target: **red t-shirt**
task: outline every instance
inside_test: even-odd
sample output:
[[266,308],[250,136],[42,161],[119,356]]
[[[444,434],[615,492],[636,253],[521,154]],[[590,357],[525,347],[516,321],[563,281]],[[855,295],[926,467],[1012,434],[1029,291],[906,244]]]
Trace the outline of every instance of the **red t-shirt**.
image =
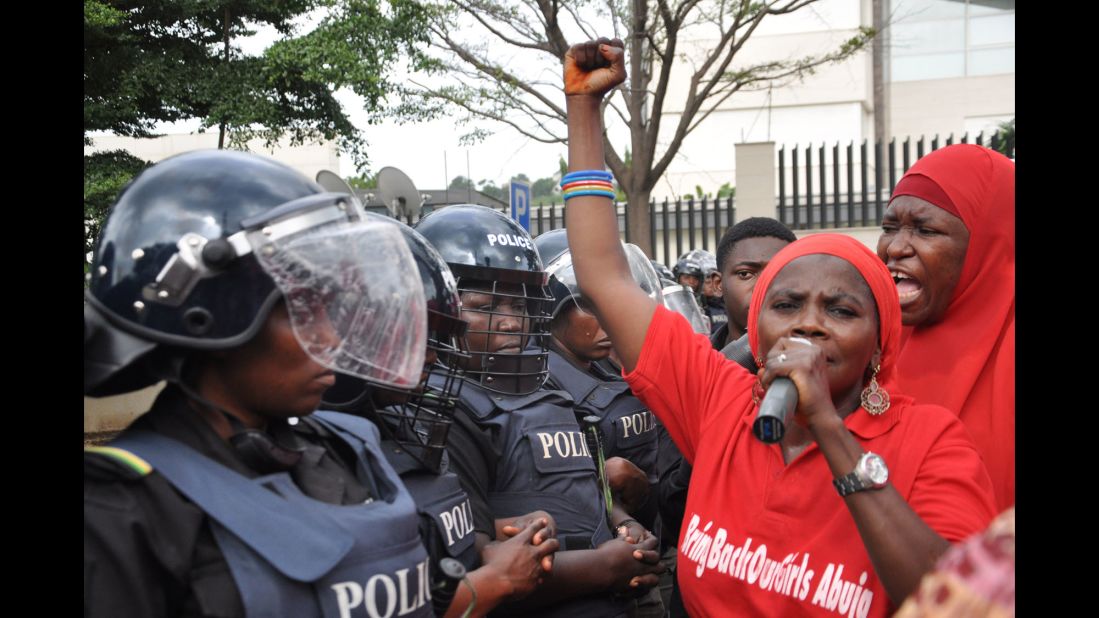
[[[636,369],[625,377],[636,395],[662,420],[693,470],[679,542],[678,579],[687,611],[694,616],[885,616],[895,610],[875,572],[850,512],[832,484],[833,477],[820,450],[813,443],[787,466],[778,445],[762,444],[750,432],[755,410],[750,393],[756,377],[711,348],[706,337],[694,333],[680,315],[660,307],[656,308]],[[875,418],[860,408],[843,422],[865,449],[881,455],[889,467],[891,484],[930,528],[953,543],[983,529],[995,515],[990,478],[971,440],[956,416],[939,406],[913,405],[911,399],[891,392],[893,406],[884,414]]]

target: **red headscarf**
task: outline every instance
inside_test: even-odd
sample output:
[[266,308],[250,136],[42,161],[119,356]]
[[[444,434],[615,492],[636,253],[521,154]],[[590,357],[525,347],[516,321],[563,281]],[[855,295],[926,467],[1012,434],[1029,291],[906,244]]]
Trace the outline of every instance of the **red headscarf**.
[[[957,413],[973,437],[992,477],[999,510],[1014,505],[1015,373],[1014,309],[1015,227],[1015,163],[995,151],[975,145],[956,145],[937,150],[916,162],[905,175],[892,196],[912,195],[952,212],[961,218],[970,234],[963,269],[944,318],[931,326],[905,327],[905,340],[898,363],[900,389],[920,402],[941,405]],[[945,206],[941,196],[945,195],[951,204]],[[929,184],[940,191],[926,190]],[[912,176],[916,182],[905,182]]]
[[877,378],[880,384],[888,391],[895,380],[897,356],[900,348],[902,331],[901,314],[896,286],[888,270],[882,261],[862,243],[849,236],[837,234],[823,233],[808,236],[788,245],[775,254],[760,276],[752,295],[748,319],[749,343],[754,356],[759,356],[758,341],[758,320],[764,297],[778,272],[793,260],[806,255],[823,254],[841,258],[854,266],[868,285],[875,299],[880,322],[881,368]]

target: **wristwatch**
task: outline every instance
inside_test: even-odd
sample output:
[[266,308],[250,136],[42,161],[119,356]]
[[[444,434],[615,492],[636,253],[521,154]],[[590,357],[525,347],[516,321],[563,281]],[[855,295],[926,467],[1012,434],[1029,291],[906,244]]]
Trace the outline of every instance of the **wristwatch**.
[[860,457],[853,471],[842,477],[832,480],[841,498],[856,492],[872,489],[881,489],[887,485],[889,470],[881,456],[870,452],[865,452]]

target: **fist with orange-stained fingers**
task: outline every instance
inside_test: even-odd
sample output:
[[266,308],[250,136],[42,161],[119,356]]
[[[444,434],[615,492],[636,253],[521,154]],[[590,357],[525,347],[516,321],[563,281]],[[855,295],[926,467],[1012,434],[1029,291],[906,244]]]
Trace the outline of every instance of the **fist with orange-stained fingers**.
[[600,97],[625,80],[626,74],[624,60],[624,43],[619,39],[610,39],[603,37],[596,40],[573,45],[565,55],[564,70],[565,95],[588,95]]

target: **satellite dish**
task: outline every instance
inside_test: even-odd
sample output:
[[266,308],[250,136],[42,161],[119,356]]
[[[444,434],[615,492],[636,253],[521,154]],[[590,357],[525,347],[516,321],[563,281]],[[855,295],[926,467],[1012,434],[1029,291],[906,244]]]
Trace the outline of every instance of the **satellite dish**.
[[394,167],[384,167],[378,171],[376,178],[377,182],[376,197],[388,207],[391,213],[407,218],[415,213],[419,213],[424,200],[410,178],[402,171]]
[[316,182],[330,192],[354,194],[354,192],[345,180],[332,171],[326,170],[320,170],[316,175]]
[[320,170],[316,175],[316,182],[329,192],[350,194],[352,200],[361,210],[364,206],[356,193],[345,180],[332,171],[326,170]]

